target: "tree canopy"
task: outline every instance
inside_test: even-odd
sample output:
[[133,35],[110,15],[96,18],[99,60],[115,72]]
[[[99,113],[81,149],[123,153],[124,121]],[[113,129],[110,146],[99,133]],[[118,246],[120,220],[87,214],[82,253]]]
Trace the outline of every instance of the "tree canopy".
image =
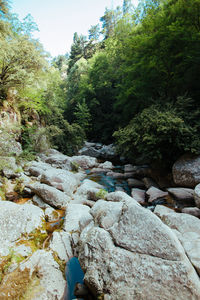
[[[50,140],[56,144],[60,150],[72,153],[79,147],[85,139],[107,143],[115,142],[118,146],[118,151],[133,161],[142,158],[149,161],[159,160],[163,161],[170,160],[169,154],[174,157],[185,152],[199,153],[200,112],[199,105],[200,90],[199,83],[200,48],[200,0],[140,0],[138,5],[135,9],[129,0],[123,0],[123,6],[115,9],[106,9],[104,15],[100,18],[101,24],[91,25],[87,37],[75,32],[70,52],[52,59],[51,66],[42,47],[32,36],[32,32],[38,28],[29,14],[21,23],[15,15],[10,14],[7,1],[1,0],[0,5],[0,96],[1,102],[8,99],[9,90],[17,90],[16,100],[19,108],[24,111],[24,123],[31,120],[31,110],[39,114],[40,122],[50,129]],[[68,146],[66,140],[70,141]]]

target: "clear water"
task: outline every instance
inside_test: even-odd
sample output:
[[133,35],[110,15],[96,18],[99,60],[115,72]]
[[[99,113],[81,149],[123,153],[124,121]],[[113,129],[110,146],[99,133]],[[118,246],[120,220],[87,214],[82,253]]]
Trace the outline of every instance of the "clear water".
[[[84,274],[82,270],[79,262],[77,257],[73,257],[66,263],[65,272],[65,277],[67,281],[67,286],[66,288],[64,300],[69,300],[76,299],[76,296],[74,295],[74,291],[76,283],[80,283],[83,284]],[[80,298],[79,298],[79,300],[84,300]]]
[[[97,173],[91,173],[90,170],[86,170],[87,176],[87,178],[96,182],[102,185],[106,191],[107,190],[109,192],[113,192],[117,190],[123,190],[128,194],[130,195],[131,193],[130,189],[126,180],[122,179],[118,179],[111,177],[113,176],[108,176],[104,173],[99,172]],[[120,165],[113,170],[114,172],[118,172],[122,171],[122,167]]]

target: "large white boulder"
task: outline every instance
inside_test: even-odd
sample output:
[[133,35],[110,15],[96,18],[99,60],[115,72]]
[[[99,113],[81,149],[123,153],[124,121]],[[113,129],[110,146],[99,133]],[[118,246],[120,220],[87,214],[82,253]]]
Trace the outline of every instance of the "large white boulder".
[[56,188],[64,192],[69,196],[71,197],[74,191],[76,190],[80,183],[80,180],[85,176],[81,173],[77,173],[75,174],[69,171],[60,169],[51,168],[43,173],[41,177],[41,183],[47,184]]
[[66,283],[63,277],[63,275],[59,268],[59,264],[55,261],[51,252],[47,252],[44,250],[38,250],[26,261],[21,263],[20,268],[23,271],[26,267],[30,272],[31,277],[35,271],[39,279],[39,284],[31,292],[31,299],[33,300],[62,299],[64,292]]
[[73,250],[71,246],[71,235],[62,230],[63,231],[55,231],[53,232],[52,239],[49,246],[50,248],[51,249],[56,252],[59,258],[60,259],[65,261],[69,260],[69,258],[73,256]]
[[[80,237],[79,248],[79,259],[82,267],[85,271],[85,281],[96,296],[103,293],[107,295],[108,299],[134,299],[138,300],[145,299],[152,300],[156,299],[160,300],[167,299],[198,299],[200,296],[200,281],[198,275],[186,256],[183,247],[172,230],[150,211],[143,208],[134,201],[127,198],[125,201],[119,201],[119,194],[116,202],[109,202],[101,200],[97,201],[91,210],[94,220],[95,227],[92,222],[83,229]],[[111,193],[113,198],[115,193]]]
[[[98,197],[95,198],[96,195],[98,195],[99,190],[103,189],[103,186],[89,179],[84,179],[84,180],[81,184],[77,189],[76,193],[74,193],[72,203],[81,204],[87,203],[88,200],[95,200],[96,201]],[[93,196],[92,199],[91,199],[91,195]]]
[[84,169],[92,168],[98,166],[98,162],[96,158],[94,157],[92,157],[84,155],[79,155],[81,156],[75,156],[71,157],[71,162],[76,163],[76,164]]
[[63,226],[63,230],[71,236],[71,242],[75,247],[79,241],[79,237],[83,227],[89,224],[93,219],[90,213],[89,214],[90,209],[88,206],[80,204],[69,204],[67,208],[64,222]]
[[29,185],[30,189],[37,195],[46,203],[53,207],[63,209],[61,208],[65,209],[68,203],[70,202],[71,198],[64,193],[60,191],[54,187],[45,184],[36,183],[32,185]]
[[42,226],[42,223],[44,219],[44,214],[43,210],[36,206],[31,204],[26,204],[20,205],[7,201],[0,201],[0,255],[5,256],[9,254],[9,248],[15,245],[15,242],[20,239],[22,234],[28,234],[38,228]]
[[[200,254],[200,221],[198,218],[188,214],[182,213],[177,213],[171,210],[169,212],[169,210],[165,212],[162,211],[160,215],[162,221],[170,227],[175,233],[183,246],[186,253],[191,262],[192,263],[199,274],[200,276],[200,258],[199,260]],[[159,209],[156,210],[156,212],[159,216]]]

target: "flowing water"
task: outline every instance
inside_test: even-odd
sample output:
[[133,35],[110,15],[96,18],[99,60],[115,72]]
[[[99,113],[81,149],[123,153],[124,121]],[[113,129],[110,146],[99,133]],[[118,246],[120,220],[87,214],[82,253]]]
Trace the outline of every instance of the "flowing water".
[[[91,173],[91,171],[90,170],[86,170],[87,175],[87,179],[93,180],[94,181],[102,185],[106,191],[107,190],[109,192],[113,192],[117,190],[122,190],[126,192],[126,193],[130,195],[131,193],[131,191],[126,180],[122,179],[118,179],[111,177],[113,176],[108,176],[104,173],[100,172],[96,173]],[[121,172],[123,171],[123,167],[121,166],[117,166],[112,170],[115,172]]]

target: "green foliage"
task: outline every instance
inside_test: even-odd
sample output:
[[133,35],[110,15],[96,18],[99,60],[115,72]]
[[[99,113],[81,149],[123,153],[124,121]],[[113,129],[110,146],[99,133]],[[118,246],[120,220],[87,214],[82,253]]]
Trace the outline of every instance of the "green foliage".
[[3,15],[4,14],[8,13],[8,2],[5,0],[0,0],[0,11]]
[[[46,62],[44,53],[40,44],[32,38],[32,32],[38,28],[29,15],[21,23],[15,15],[7,15],[8,8],[7,1],[0,1],[0,95],[1,101],[8,104],[6,110],[13,106],[20,110],[22,117],[22,141],[25,153],[31,155],[52,145],[67,154],[74,154],[86,138],[107,143],[112,142],[112,133],[116,131],[114,135],[117,140],[119,152],[131,160],[140,158],[140,161],[171,160],[186,151],[198,154],[199,144],[200,121],[199,99],[200,95],[199,80],[200,48],[200,0],[140,0],[137,9],[133,9],[130,0],[123,0],[123,6],[111,10],[107,9],[101,19],[104,41],[99,42],[100,30],[99,25],[92,26],[89,31],[89,40],[82,35],[75,34],[69,55],[59,56],[52,61],[53,68]],[[12,90],[14,97],[10,96]]]
[[88,107],[84,100],[82,103],[78,103],[76,107],[76,109],[74,113],[75,119],[77,124],[80,125],[81,128],[84,128],[84,131],[87,132],[89,130],[91,118],[91,115],[88,108]]
[[113,116],[113,105],[115,97],[115,84],[111,67],[108,55],[103,51],[96,53],[90,61],[90,67],[88,71],[88,80],[87,78],[89,84],[87,89],[85,89],[85,99],[91,114],[91,130],[88,135],[90,139],[105,142],[111,142],[111,138],[113,130],[116,126],[115,121],[115,116]]
[[3,201],[7,200],[6,199],[5,192],[1,187],[0,190],[0,196]]
[[51,143],[56,147],[62,152],[68,155],[72,155],[76,153],[81,146],[83,145],[85,137],[85,133],[83,129],[77,124],[75,123],[69,124],[66,120],[62,119],[62,124],[59,129],[57,126],[56,126],[52,128],[51,135],[52,138]]
[[22,132],[21,136],[22,140],[22,146],[24,150],[33,154],[35,154],[33,138],[34,135],[37,130],[37,126],[33,126],[29,127],[25,126],[22,126]]
[[44,68],[46,63],[42,55],[42,50],[39,44],[30,40],[27,36],[16,36],[12,35],[9,39],[0,40],[0,46],[1,50],[0,55],[0,91],[2,99],[7,93],[9,88],[22,88],[26,85],[30,84],[37,79],[40,70]]
[[144,110],[136,116],[133,119],[125,128],[115,132],[114,136],[117,142],[117,147],[120,154],[124,155],[133,161],[147,162],[158,161],[168,163],[176,159],[185,152],[199,153],[199,148],[200,144],[197,132],[195,129],[185,123],[183,119],[177,115],[175,109],[167,110],[154,105]]
[[74,172],[78,172],[80,167],[78,163],[76,162],[72,162],[74,161],[70,162],[71,168],[73,173]]
[[89,40],[93,42],[97,42],[99,38],[100,34],[100,27],[98,23],[97,25],[91,26],[91,28],[89,30]]
[[100,189],[96,194],[97,195],[95,195],[97,199],[105,199],[108,192],[104,189]]
[[9,249],[9,254],[6,256],[2,257],[2,259],[0,265],[0,282],[1,282],[3,278],[7,273],[9,267],[13,264],[18,264],[24,260],[24,257],[21,255],[17,253],[16,254],[12,248]]
[[82,57],[84,57],[84,50],[86,42],[86,37],[82,35],[78,36],[77,32],[75,32],[74,35],[73,40],[73,44],[72,44],[69,58],[68,73],[70,70],[78,60]]

